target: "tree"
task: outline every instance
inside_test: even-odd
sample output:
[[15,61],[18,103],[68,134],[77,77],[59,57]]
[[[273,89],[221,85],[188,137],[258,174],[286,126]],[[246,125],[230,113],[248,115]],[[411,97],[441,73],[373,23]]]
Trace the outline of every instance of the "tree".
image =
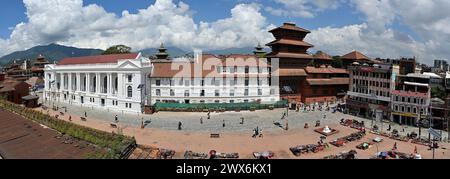
[[445,89],[443,87],[439,86],[434,86],[436,87],[432,87],[431,92],[431,94],[432,98],[436,98],[445,99],[446,95]]
[[103,55],[114,54],[126,54],[131,53],[131,48],[127,46],[123,45],[116,45],[111,47],[110,47],[105,51],[101,54]]
[[333,56],[332,59],[333,57],[332,66],[335,68],[343,68],[343,63],[340,56]]

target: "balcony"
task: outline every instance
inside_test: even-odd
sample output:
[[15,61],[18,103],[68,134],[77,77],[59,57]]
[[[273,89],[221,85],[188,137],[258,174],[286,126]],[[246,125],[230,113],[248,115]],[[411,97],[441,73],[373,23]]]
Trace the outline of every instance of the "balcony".
[[374,94],[368,94],[358,93],[350,91],[347,92],[348,96],[352,96],[357,97],[365,98],[369,99],[382,101],[389,102],[391,101],[389,97],[379,96],[378,96]]

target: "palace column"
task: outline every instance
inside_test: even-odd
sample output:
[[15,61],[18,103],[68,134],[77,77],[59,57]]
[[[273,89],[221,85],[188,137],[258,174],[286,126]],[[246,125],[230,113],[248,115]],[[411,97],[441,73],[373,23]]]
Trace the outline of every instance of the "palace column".
[[61,80],[61,87],[60,85],[61,89],[60,87],[61,91],[65,90],[65,73],[61,73],[61,78],[60,76]]
[[78,73],[76,75],[76,83],[77,83],[76,87],[76,91],[81,91],[81,75],[82,74]]
[[68,76],[68,91],[72,91],[72,73],[69,73]]
[[86,73],[85,76],[86,74],[86,84],[85,89],[86,87],[86,92],[90,93],[90,88],[91,90],[90,85],[91,87],[90,82],[90,73]]
[[100,93],[100,92],[101,86],[100,88],[101,84],[101,78],[100,80],[101,76],[100,73],[96,73],[96,93]]
[[122,96],[123,92],[124,85],[123,82],[123,75],[122,73],[118,73],[118,87],[117,91],[118,89],[118,94],[116,95],[121,96]]
[[111,95],[113,90],[112,87],[112,73],[108,73],[108,80],[107,91],[108,95]]

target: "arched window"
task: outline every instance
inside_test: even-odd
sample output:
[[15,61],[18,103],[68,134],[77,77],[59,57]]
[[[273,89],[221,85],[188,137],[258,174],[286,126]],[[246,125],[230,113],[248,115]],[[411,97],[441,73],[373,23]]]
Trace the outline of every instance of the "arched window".
[[132,96],[132,87],[130,86],[128,86],[127,91],[127,92],[128,95],[127,95],[130,99]]

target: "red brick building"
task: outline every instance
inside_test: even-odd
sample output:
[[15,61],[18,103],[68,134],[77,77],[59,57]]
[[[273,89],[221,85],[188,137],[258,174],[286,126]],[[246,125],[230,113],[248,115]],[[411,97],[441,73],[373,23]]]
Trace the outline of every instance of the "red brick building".
[[6,74],[0,72],[0,82],[5,80],[5,78]]
[[282,99],[288,100],[291,104],[320,102],[333,101],[341,96],[343,97],[348,89],[349,81],[348,74],[345,69],[336,69],[329,66],[333,60],[330,55],[319,51],[316,55],[311,55],[307,53],[308,49],[314,46],[302,40],[311,32],[299,27],[291,23],[286,23],[282,26],[274,29],[270,31],[274,36],[276,40],[266,45],[272,47],[272,52],[266,55],[273,67],[277,62],[279,65],[279,77],[280,95]]
[[0,96],[4,97],[5,98],[9,101],[17,104],[21,104],[22,102],[22,97],[29,95],[29,88],[30,86],[26,83],[22,81],[11,80],[8,80],[0,82]]
[[323,102],[330,102],[342,99],[344,98],[349,87],[349,79],[348,72],[344,69],[340,69],[328,67],[322,67],[318,68],[312,67],[306,67],[307,78],[303,81],[302,88],[302,102],[308,103]]

